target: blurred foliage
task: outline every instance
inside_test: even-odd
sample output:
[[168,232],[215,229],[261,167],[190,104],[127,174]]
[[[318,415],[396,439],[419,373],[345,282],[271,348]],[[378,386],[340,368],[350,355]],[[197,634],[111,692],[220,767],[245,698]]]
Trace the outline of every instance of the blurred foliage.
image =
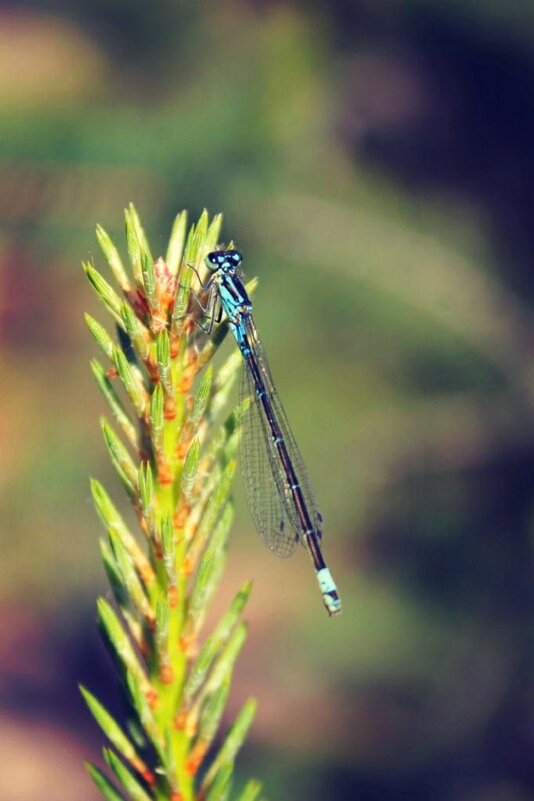
[[[225,209],[227,228],[260,281],[254,308],[273,371],[323,506],[327,551],[347,608],[338,626],[312,615],[313,593],[306,564],[278,564],[262,551],[243,510],[230,551],[229,570],[256,578],[249,653],[240,684],[261,700],[254,771],[265,776],[268,796],[321,798],[498,800],[526,798],[532,790],[528,626],[533,486],[532,419],[532,224],[534,141],[532,7],[527,2],[366,2],[160,3],[157,12],[140,2],[56,2],[14,5],[4,21],[11,26],[0,51],[1,302],[2,355],[10,386],[3,394],[4,443],[1,493],[5,528],[3,597],[27,605],[38,595],[41,607],[75,620],[90,606],[99,572],[85,474],[106,475],[104,452],[92,434],[99,402],[80,356],[91,352],[79,322],[85,294],[72,258],[92,251],[91,224],[100,220],[119,233],[119,208],[135,200],[159,256],[177,207]],[[273,583],[285,590],[273,602]]]

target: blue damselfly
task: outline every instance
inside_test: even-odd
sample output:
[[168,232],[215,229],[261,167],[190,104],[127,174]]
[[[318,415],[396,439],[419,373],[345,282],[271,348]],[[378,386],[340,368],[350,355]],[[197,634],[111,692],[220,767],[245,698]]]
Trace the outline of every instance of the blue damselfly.
[[241,397],[251,399],[243,415],[240,454],[247,501],[257,529],[268,548],[281,557],[291,556],[299,543],[306,547],[312,560],[325,606],[330,615],[341,613],[341,603],[335,583],[323,557],[320,544],[322,536],[322,518],[318,510],[304,463],[275,388],[263,348],[259,339],[252,315],[252,304],[243,284],[240,268],[242,257],[236,249],[221,250],[208,253],[205,262],[211,274],[203,286],[210,331],[215,320],[220,321],[223,311],[244,360],[245,368],[242,373]]

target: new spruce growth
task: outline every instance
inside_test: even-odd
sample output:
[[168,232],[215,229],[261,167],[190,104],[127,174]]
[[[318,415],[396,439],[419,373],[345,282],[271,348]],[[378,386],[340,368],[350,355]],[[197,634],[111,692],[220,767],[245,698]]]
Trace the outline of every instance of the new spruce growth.
[[[89,314],[86,322],[102,354],[90,364],[113,419],[101,418],[101,431],[112,463],[138,519],[140,534],[131,531],[99,480],[90,481],[94,503],[106,533],[99,546],[115,603],[100,598],[97,605],[100,626],[123,683],[131,715],[124,725],[119,724],[87,688],[81,689],[88,706],[110,743],[103,751],[107,772],[89,763],[89,772],[106,801],[222,801],[230,797],[234,762],[254,717],[255,701],[247,700],[224,738],[217,740],[235,663],[247,635],[241,616],[250,592],[250,583],[243,584],[211,633],[201,633],[207,607],[220,579],[233,512],[231,496],[239,423],[239,407],[223,422],[218,421],[240,364],[234,353],[215,372],[210,362],[228,331],[224,321],[209,338],[202,332],[203,298],[197,275],[203,276],[205,255],[217,246],[222,216],[209,220],[206,211],[188,231],[186,211],[176,217],[165,258],[154,259],[134,206],[126,209],[126,236],[130,267],[125,266],[113,242],[100,225],[96,236],[112,273],[107,280],[90,263],[83,266],[93,288],[112,320],[115,336]],[[241,801],[255,801],[261,785],[251,780],[237,797]]]

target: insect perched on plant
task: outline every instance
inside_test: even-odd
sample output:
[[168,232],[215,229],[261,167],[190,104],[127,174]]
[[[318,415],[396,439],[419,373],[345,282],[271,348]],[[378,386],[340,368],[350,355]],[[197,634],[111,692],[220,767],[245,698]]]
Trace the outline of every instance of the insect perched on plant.
[[291,556],[299,543],[306,547],[312,559],[325,606],[330,615],[337,615],[343,610],[336,585],[323,557],[320,544],[322,537],[322,517],[318,510],[305,466],[274,384],[252,315],[252,304],[242,281],[241,267],[242,255],[235,249],[221,249],[209,253],[204,261],[211,273],[204,284],[197,273],[203,291],[203,311],[208,325],[196,322],[207,334],[211,333],[214,323],[220,323],[223,312],[245,362],[241,383],[240,394],[242,400],[251,399],[243,415],[240,454],[247,501],[257,529],[268,548],[281,557]]

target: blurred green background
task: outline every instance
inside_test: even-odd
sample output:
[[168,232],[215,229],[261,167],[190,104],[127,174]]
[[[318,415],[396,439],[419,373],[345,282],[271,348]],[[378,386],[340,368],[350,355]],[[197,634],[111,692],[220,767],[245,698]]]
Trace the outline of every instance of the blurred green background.
[[326,521],[326,553],[343,593],[345,615],[327,620],[305,554],[280,563],[264,549],[241,502],[220,598],[221,606],[246,577],[254,578],[249,639],[237,671],[229,712],[250,692],[259,699],[259,715],[239,764],[243,775],[257,774],[269,799],[389,801],[521,801],[534,797],[531,655],[529,629],[534,478],[533,260],[534,142],[534,6],[522,0],[372,0],[207,2],[119,0],[38,1],[0,5],[0,288],[2,460],[0,466],[2,553],[0,573],[0,801],[90,801],[96,798],[80,760],[97,755],[100,736],[76,693],[80,679],[107,700],[115,691],[113,675],[96,633],[93,600],[106,589],[98,554],[99,525],[89,499],[88,474],[100,477],[126,509],[99,436],[97,420],[104,406],[87,367],[95,348],[82,322],[83,310],[106,319],[80,272],[80,260],[92,257],[102,267],[92,231],[100,221],[124,248],[122,210],[132,200],[140,212],[155,254],[164,252],[173,216],[182,208],[225,212],[224,234],[239,244],[248,274],[261,278],[254,309],[275,377],[311,473]]

